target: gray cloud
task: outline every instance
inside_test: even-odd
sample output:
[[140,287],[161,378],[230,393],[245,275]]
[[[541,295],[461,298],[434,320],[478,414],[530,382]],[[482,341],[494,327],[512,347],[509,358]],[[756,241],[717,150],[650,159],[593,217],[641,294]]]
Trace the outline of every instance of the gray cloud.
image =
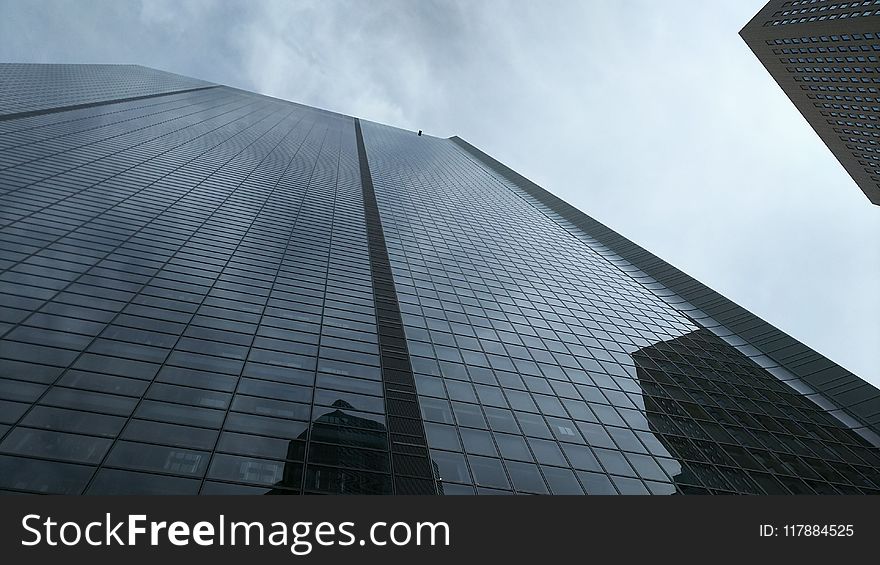
[[139,63],[440,136],[457,134],[854,372],[880,386],[880,210],[865,198],[736,34],[764,0],[673,1],[511,2],[368,1],[332,2],[95,1],[85,2],[0,0],[0,59],[7,61]]

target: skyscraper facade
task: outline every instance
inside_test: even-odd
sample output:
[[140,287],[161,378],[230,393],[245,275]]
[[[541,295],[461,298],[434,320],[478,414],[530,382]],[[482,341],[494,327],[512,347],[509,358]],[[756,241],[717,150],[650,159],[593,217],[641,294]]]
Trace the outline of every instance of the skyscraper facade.
[[880,493],[880,391],[542,189],[459,138],[441,139],[143,67],[0,65],[0,488],[10,492],[88,494],[171,493],[569,494]]
[[872,203],[880,205],[880,74],[880,3],[873,0],[842,2],[835,0],[772,0],[739,32],[746,43]]

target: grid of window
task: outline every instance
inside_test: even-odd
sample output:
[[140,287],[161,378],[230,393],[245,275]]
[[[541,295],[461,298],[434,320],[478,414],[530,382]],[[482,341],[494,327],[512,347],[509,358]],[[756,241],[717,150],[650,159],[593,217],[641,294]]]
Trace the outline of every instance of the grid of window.
[[224,87],[115,100],[90,84],[101,104],[0,120],[0,491],[24,493],[153,493],[180,494],[412,493],[475,494],[880,493],[880,458],[877,447],[682,312],[678,302],[636,278],[636,269],[593,238],[597,230],[567,219],[535,191],[456,141],[438,139]]
[[764,21],[763,26],[784,26],[788,25],[851,19],[880,15],[880,10],[876,9],[880,4],[880,0],[862,0],[846,2],[831,0],[796,0],[781,3],[783,9],[772,12],[772,18]]
[[[821,99],[829,97],[833,100],[872,103],[877,101],[878,87],[863,85],[880,84],[880,66],[871,65],[878,62],[878,56],[870,54],[880,52],[879,33],[866,33],[779,39],[771,41],[773,45],[810,45],[803,47],[793,47],[774,49],[774,53],[786,55],[809,55],[805,56],[780,58],[792,80],[798,83],[821,83],[818,88],[808,84],[801,87],[809,99]],[[846,105],[814,102],[812,106],[845,144],[864,171],[870,175],[880,178],[880,158],[875,154],[880,136],[880,105]],[[815,94],[822,91],[841,93],[834,95]]]
[[6,490],[41,493],[391,493],[390,458],[353,119],[222,87],[0,122],[0,487]]
[[[877,120],[880,116],[874,105],[880,91],[880,29],[876,24],[880,10],[849,10],[876,4],[875,0],[867,2],[783,2],[771,0],[759,15],[773,13],[776,19],[766,21],[759,27],[753,19],[741,33],[754,52],[851,175],[874,203],[880,204],[880,161],[877,157],[877,148],[880,137]],[[838,101],[859,102],[856,108],[821,102],[827,95]],[[801,24],[796,28],[773,28],[774,25]]]
[[73,106],[126,98],[139,97],[210,86],[208,82],[135,65],[113,65],[25,64],[3,63],[0,67],[0,117],[10,115],[68,106]]
[[398,494],[437,494],[436,482],[430,460],[403,326],[398,298],[396,294],[391,268],[359,119],[355,121],[360,171],[371,266],[372,284],[376,307],[380,361],[386,405],[394,479],[394,491]]
[[587,238],[577,237],[530,196],[469,157],[449,140],[440,140],[366,122],[363,129],[405,326],[431,453],[444,493],[728,493],[877,492],[880,487],[877,449],[727,344],[666,304],[590,247]]

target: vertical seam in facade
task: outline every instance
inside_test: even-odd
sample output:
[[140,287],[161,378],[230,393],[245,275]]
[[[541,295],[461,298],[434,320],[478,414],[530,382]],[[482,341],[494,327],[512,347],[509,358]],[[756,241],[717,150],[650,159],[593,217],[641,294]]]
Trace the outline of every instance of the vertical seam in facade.
[[371,275],[379,346],[382,381],[384,394],[391,461],[393,492],[397,494],[436,494],[437,490],[430,458],[403,325],[388,254],[359,119],[355,120],[359,166],[368,243]]

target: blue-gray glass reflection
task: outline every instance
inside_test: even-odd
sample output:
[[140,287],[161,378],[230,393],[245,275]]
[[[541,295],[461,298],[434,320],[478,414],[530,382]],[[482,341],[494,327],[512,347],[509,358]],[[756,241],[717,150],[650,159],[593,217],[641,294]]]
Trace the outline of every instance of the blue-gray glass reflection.
[[765,363],[758,343],[740,339],[690,300],[655,281],[546,198],[460,140],[434,138],[255,94],[137,67],[0,65],[0,76],[15,76],[14,95],[3,92],[0,108],[0,489],[10,492],[82,494],[275,494],[330,493],[401,494],[880,493],[877,423],[863,416],[875,397],[848,405],[820,390],[795,365]]
[[[406,329],[430,447],[442,479],[472,490],[501,489],[530,493],[651,494],[732,492],[745,493],[869,492],[880,487],[877,448],[647,288],[594,248],[595,243],[539,201],[450,141],[423,136],[414,142],[411,132],[365,122],[363,128]],[[834,480],[818,469],[830,469],[834,460]]]

